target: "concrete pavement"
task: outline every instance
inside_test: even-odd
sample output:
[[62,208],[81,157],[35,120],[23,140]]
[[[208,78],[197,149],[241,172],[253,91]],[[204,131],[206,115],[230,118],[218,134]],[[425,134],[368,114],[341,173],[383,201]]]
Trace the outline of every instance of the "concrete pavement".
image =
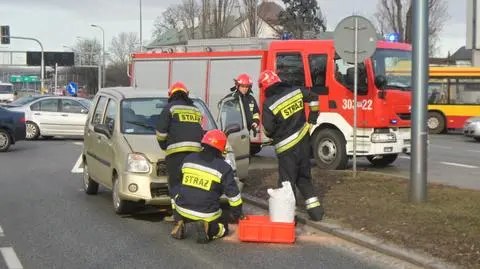
[[[83,193],[80,174],[72,174],[71,171],[79,156],[81,149],[79,141],[53,141],[34,141],[19,143],[8,153],[0,155],[0,226],[2,227],[0,239],[0,269],[9,268],[189,268],[332,268],[416,268],[411,265],[347,242],[333,236],[310,230],[306,227],[299,227],[297,244],[292,245],[254,244],[240,243],[234,236],[206,245],[198,245],[191,239],[180,241],[173,240],[168,236],[171,225],[162,221],[158,213],[144,213],[129,217],[119,217],[113,213],[110,192],[102,189],[98,196],[88,196]],[[247,207],[246,211],[252,212],[257,209]],[[21,266],[15,263],[15,256]]]
[[[480,143],[474,140],[458,134],[449,134],[445,135],[429,135],[430,142],[428,156],[428,180],[431,182],[436,182],[465,188],[480,189]],[[410,176],[410,156],[401,154],[393,164],[387,167],[381,168],[375,168],[364,158],[359,158],[357,166],[359,170],[372,171],[386,173],[408,177]],[[257,165],[265,165],[269,164],[275,166],[271,158],[276,156],[272,147],[265,147],[259,154],[259,156],[252,158],[253,168]],[[352,164],[350,160],[349,167],[350,169]]]

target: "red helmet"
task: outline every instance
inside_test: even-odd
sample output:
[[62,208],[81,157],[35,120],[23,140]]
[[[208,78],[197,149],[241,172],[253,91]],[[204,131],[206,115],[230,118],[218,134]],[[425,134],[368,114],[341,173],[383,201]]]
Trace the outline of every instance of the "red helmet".
[[265,70],[260,73],[258,81],[259,85],[259,88],[264,89],[264,90],[271,86],[272,85],[278,82],[281,82],[281,79],[279,77],[274,71],[270,70]]
[[235,80],[236,84],[239,85],[244,85],[251,86],[253,83],[251,79],[248,75],[244,73],[245,74],[240,74]]
[[169,97],[174,93],[178,91],[182,91],[188,95],[189,92],[186,86],[181,82],[176,82],[169,88],[168,95]]
[[208,145],[218,150],[223,153],[225,150],[227,139],[226,135],[221,131],[217,129],[215,129],[207,132],[203,137],[201,143]]

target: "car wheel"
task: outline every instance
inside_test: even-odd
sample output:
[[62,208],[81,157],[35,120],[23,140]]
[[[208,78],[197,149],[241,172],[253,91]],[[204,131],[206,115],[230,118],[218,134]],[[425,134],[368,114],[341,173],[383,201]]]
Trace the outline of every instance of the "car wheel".
[[9,148],[12,143],[12,140],[10,135],[6,130],[2,129],[0,129],[0,152],[4,152],[8,151]]
[[26,139],[30,140],[34,140],[38,138],[40,133],[39,127],[33,122],[28,121],[27,123],[26,121]]
[[89,195],[95,195],[98,193],[99,185],[97,182],[93,181],[89,175],[88,166],[85,162],[84,166],[83,175],[83,181],[85,193]]
[[115,213],[119,215],[132,213],[135,209],[135,203],[130,201],[122,200],[120,197],[120,184],[118,179],[114,177],[112,192],[112,200]]

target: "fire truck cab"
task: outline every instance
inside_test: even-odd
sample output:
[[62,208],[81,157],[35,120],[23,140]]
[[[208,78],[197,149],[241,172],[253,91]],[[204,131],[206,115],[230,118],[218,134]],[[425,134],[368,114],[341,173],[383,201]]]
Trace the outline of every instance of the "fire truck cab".
[[[349,159],[353,154],[353,109],[357,106],[357,156],[365,156],[373,165],[384,166],[393,163],[399,154],[410,152],[410,99],[411,77],[409,73],[398,74],[390,71],[400,63],[411,62],[411,47],[407,44],[379,41],[374,55],[358,66],[358,103],[354,105],[354,68],[352,63],[345,62],[335,51],[333,40],[250,40],[246,42],[219,40],[194,40],[187,46],[168,48],[133,54],[129,72],[133,86],[166,88],[176,80],[182,80],[197,96],[203,96],[213,113],[222,111],[222,104],[218,104],[228,92],[233,83],[233,78],[242,73],[248,73],[255,82],[260,72],[265,69],[275,70],[283,81],[290,84],[294,87],[307,89],[319,95],[320,111],[317,123],[311,128],[312,144],[312,152],[318,166],[324,169],[346,169]],[[261,132],[257,137],[252,137],[252,154],[259,150],[261,144],[268,144],[269,139]],[[254,82],[253,91],[261,111],[264,101],[264,92]]]

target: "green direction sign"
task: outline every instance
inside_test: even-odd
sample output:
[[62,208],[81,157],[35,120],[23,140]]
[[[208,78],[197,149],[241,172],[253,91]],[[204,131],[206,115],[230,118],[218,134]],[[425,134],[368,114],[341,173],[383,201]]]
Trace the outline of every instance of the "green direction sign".
[[36,83],[40,82],[40,80],[38,76],[29,76],[17,75],[14,75],[10,76],[10,82],[13,83]]

